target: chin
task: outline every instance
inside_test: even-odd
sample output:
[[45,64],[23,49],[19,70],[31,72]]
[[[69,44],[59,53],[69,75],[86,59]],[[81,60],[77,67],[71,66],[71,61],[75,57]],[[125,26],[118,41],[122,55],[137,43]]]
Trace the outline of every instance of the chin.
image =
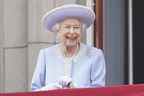
[[64,44],[68,47],[73,47],[77,45],[78,44]]
[[79,43],[79,41],[77,40],[64,40],[63,42],[64,46],[70,47],[74,47],[78,45]]
[[68,42],[64,44],[66,45],[64,46],[72,47],[77,46],[78,43],[76,42]]

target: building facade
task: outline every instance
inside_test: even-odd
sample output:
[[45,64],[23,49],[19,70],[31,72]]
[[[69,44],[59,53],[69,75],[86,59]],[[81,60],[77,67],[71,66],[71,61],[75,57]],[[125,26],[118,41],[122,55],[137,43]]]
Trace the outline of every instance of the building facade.
[[[0,0],[0,92],[7,92],[30,91],[30,86],[31,80],[36,63],[37,57],[38,54],[40,49],[43,48],[51,46],[55,44],[55,34],[54,34],[50,32],[46,32],[43,28],[41,23],[41,19],[44,13],[58,6],[65,4],[76,3],[86,5],[89,3],[85,0]],[[124,0],[103,0],[104,8],[104,13],[103,17],[104,19],[103,23],[104,29],[104,50],[106,58],[107,68],[107,85],[118,84],[123,84],[124,82],[124,40],[123,42],[124,38],[123,39],[124,33],[124,10],[123,6],[124,4]],[[86,34],[82,37],[86,37],[88,38],[83,38],[83,42],[84,42],[88,44],[92,44],[93,41],[91,40],[93,33],[90,34],[92,35]]]

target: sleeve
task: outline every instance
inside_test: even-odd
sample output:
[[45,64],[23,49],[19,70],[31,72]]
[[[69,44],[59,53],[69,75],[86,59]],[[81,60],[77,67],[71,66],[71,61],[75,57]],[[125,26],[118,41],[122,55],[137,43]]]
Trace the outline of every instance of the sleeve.
[[31,87],[32,90],[36,90],[39,89],[45,85],[45,61],[44,57],[45,59],[44,54],[44,50],[41,49],[39,53],[36,66],[33,76],[32,80]]
[[105,86],[105,73],[106,75],[105,61],[103,53],[101,49],[98,49],[98,53],[97,51],[96,53],[93,57],[91,69],[91,83],[90,87],[100,87]]
[[60,86],[58,82],[54,82],[47,85],[45,85],[46,71],[46,67],[45,63],[46,65],[45,60],[44,49],[41,49],[39,53],[36,66],[33,76],[31,86],[32,91],[39,91],[50,90],[58,88],[61,88],[61,84]]

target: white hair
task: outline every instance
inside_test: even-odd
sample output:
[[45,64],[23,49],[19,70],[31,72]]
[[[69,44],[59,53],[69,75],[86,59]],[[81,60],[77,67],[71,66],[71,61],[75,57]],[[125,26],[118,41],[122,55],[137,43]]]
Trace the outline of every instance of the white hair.
[[56,23],[52,28],[53,33],[54,32],[58,32],[60,28],[60,23]]

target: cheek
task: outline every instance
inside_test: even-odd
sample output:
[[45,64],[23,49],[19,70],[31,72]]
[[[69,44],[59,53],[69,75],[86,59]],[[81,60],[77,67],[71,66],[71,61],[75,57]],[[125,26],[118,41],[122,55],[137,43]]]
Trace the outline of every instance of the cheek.
[[79,32],[75,34],[78,36],[78,39],[82,38],[81,37],[81,33]]
[[81,37],[81,33],[80,32],[78,33],[79,37]]

